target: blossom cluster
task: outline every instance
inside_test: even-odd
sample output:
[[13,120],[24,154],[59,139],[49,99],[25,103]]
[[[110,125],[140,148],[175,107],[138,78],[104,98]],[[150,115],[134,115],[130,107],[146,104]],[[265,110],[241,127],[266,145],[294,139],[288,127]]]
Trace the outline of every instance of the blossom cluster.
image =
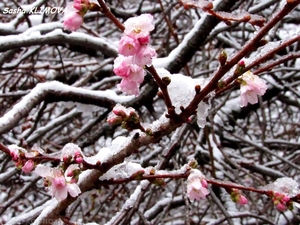
[[83,155],[81,149],[76,145],[71,143],[67,143],[64,147],[61,152],[60,158],[63,163],[62,167],[53,168],[43,165],[38,165],[34,172],[38,175],[44,178],[44,185],[48,190],[54,198],[55,197],[58,201],[64,200],[68,196],[68,192],[72,197],[76,197],[82,192],[77,184],[81,170],[79,166],[83,161]]
[[66,145],[62,150],[60,159],[63,163],[62,167],[52,168],[41,164],[37,165],[40,161],[35,157],[40,155],[39,151],[28,152],[24,149],[16,145],[12,145],[8,146],[9,152],[10,150],[10,155],[15,164],[18,169],[22,169],[23,172],[28,173],[34,170],[35,174],[36,174],[44,178],[44,185],[49,191],[53,197],[60,201],[67,198],[68,193],[73,197],[78,196],[81,192],[79,187],[77,183],[79,176],[81,170],[79,166],[83,161],[83,155],[80,148],[74,144],[70,143]]
[[16,145],[11,145],[7,147],[10,151],[10,155],[13,161],[15,162],[15,166],[19,169],[21,169],[24,173],[28,173],[32,171],[34,169],[35,165],[34,161],[30,159],[26,159],[28,158],[36,156],[38,153],[39,152],[34,152],[30,153],[28,152],[24,149]]
[[252,104],[256,104],[258,101],[258,95],[262,96],[263,95],[264,95],[267,89],[267,86],[265,82],[260,78],[256,75],[249,71],[247,71],[242,75],[240,79],[241,85],[240,89],[241,93],[241,97],[240,106],[243,107],[247,105],[248,103]]
[[289,197],[285,194],[277,192],[273,192],[269,195],[271,195],[271,198],[274,204],[277,209],[277,210],[282,212],[288,210],[286,209],[291,209],[293,208],[293,204]]
[[121,83],[118,85],[118,89],[128,94],[137,96],[139,93],[139,85],[144,81],[145,72],[143,67],[147,65],[149,67],[152,63],[152,58],[156,57],[156,51],[149,45],[150,39],[150,31],[154,30],[153,17],[151,14],[143,14],[136,17],[129,18],[124,24],[125,28],[123,35],[120,40],[118,48],[119,56],[115,59],[114,64],[114,73],[122,78]]
[[71,143],[67,143],[62,150],[61,155],[61,161],[65,162],[66,163],[74,163],[79,164],[83,162],[83,154],[81,150],[77,145]]

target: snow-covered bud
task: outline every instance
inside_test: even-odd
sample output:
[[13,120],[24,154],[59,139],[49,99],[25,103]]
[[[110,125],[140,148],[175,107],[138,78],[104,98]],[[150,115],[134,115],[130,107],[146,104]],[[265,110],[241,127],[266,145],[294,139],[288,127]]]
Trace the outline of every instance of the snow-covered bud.
[[10,156],[11,156],[13,161],[18,161],[18,159],[23,157],[24,155],[25,157],[25,149],[22,148],[16,145],[9,145],[8,148],[10,151]]
[[61,158],[60,156],[61,161],[65,162],[66,163],[70,163],[75,162],[79,164],[82,163],[83,159],[83,154],[79,146],[75,144],[71,143],[69,143],[65,145],[61,152]]
[[114,114],[110,114],[107,119],[107,122],[112,125],[116,125],[122,123],[123,120],[122,117],[117,116]]
[[108,116],[107,122],[111,124],[116,124],[121,123],[122,128],[126,129],[132,131],[130,130],[136,129],[140,129],[141,127],[139,117],[135,111],[136,110],[131,107],[127,108],[118,103],[113,109],[112,113]]
[[117,116],[119,116],[125,118],[133,111],[135,111],[134,109],[130,107],[128,108],[127,108],[122,105],[118,103],[113,109],[112,112]]

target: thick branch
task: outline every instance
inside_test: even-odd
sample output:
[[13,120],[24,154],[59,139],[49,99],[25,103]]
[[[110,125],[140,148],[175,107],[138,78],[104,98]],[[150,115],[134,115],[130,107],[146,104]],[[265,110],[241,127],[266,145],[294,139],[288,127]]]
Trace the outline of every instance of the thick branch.
[[21,119],[27,116],[31,110],[43,101],[51,102],[66,101],[73,101],[87,104],[91,104],[107,108],[111,108],[118,102],[127,102],[133,98],[129,96],[118,96],[112,91],[98,91],[86,90],[82,88],[72,87],[69,86],[56,81],[51,82],[38,84],[36,87],[9,111],[2,117],[0,119],[0,134],[7,132],[17,125]]
[[36,45],[57,45],[66,44],[82,46],[86,47],[87,46],[92,49],[100,51],[111,57],[117,57],[117,48],[110,43],[101,38],[96,37],[92,37],[86,34],[73,32],[75,33],[68,34],[59,29],[58,29],[44,35],[35,35],[31,34],[27,35],[26,34],[14,35],[7,36],[0,41],[0,52],[23,47],[28,47]]

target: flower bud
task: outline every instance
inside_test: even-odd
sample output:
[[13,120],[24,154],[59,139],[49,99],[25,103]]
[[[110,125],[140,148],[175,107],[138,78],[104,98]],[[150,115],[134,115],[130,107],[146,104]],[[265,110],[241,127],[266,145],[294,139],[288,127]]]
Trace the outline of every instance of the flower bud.
[[241,60],[237,65],[235,70],[234,72],[234,76],[238,76],[244,73],[245,71],[245,66],[246,68],[244,60]]
[[131,179],[132,178],[136,180],[138,180],[142,179],[145,172],[144,170],[140,170],[131,175]]
[[189,161],[189,163],[188,163],[190,167],[194,169],[197,168],[198,164],[198,163],[195,159],[191,159],[193,160]]
[[218,58],[219,61],[221,66],[224,66],[226,64],[227,60],[227,53],[223,50],[222,50]]
[[80,156],[78,157],[76,157],[75,161],[77,164],[81,164],[83,162],[83,158]]
[[171,81],[170,77],[165,76],[167,77],[162,77],[162,83],[166,86],[168,86],[171,82]]
[[199,94],[201,90],[201,86],[200,85],[196,85],[195,88],[196,95],[197,94]]
[[152,130],[149,128],[147,128],[145,132],[148,136],[152,136],[153,134]]
[[164,186],[166,184],[164,180],[165,179],[160,178],[156,178],[152,183],[158,186]]
[[151,170],[149,172],[150,175],[154,175],[156,173],[155,168],[151,168]]
[[241,204],[239,205],[244,205],[248,203],[248,201],[246,197],[242,195],[240,195],[238,200],[237,203]]
[[218,82],[218,87],[219,89],[223,89],[225,86],[225,81],[221,80]]
[[22,170],[24,173],[28,173],[32,171],[33,170],[35,165],[34,166],[34,161],[33,160],[30,160],[26,161],[26,162],[22,168]]
[[163,94],[160,90],[157,94],[158,97],[162,99],[164,99],[164,98]]

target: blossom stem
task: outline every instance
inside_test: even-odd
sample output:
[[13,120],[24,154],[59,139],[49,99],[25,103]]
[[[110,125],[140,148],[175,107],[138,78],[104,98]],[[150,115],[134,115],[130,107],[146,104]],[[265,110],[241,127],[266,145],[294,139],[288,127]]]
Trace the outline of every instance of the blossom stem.
[[[288,40],[281,42],[279,46],[277,47],[272,48],[272,50],[267,52],[263,55],[257,59],[250,63],[245,66],[244,71],[247,71],[267,60],[277,52],[296,42],[300,40],[300,35],[298,35]],[[240,75],[234,75],[225,80],[226,85],[227,84],[229,84],[239,76]],[[257,73],[262,72],[258,70],[253,73],[255,74],[259,74]],[[276,65],[275,63],[274,67]],[[267,68],[270,69],[270,67]]]
[[107,17],[122,31],[126,30],[125,29],[124,25],[112,14],[110,9],[108,8],[103,0],[98,0],[99,5],[101,6],[101,10],[100,11]]
[[160,88],[163,95],[163,98],[168,110],[168,114],[170,115],[170,118],[173,118],[175,114],[175,112],[176,111],[170,110],[174,108],[173,107],[169,94],[167,89],[167,85],[164,84],[161,79],[157,73],[157,72],[153,66],[152,65],[149,67],[147,67],[147,69],[152,75],[154,79]]
[[292,59],[295,59],[300,58],[300,52],[298,53],[290,53],[287,55],[282,57],[277,60],[273,61],[273,62],[266,65],[254,71],[253,70],[253,74],[259,74],[266,71],[269,71],[276,66],[288,61]]
[[230,188],[231,189],[236,189],[248,191],[254,192],[267,195],[269,191],[268,190],[264,190],[258,189],[251,187],[247,187],[240,185],[232,183],[217,181],[219,180],[210,179],[206,179],[207,183],[218,186],[226,189]]
[[10,155],[10,150],[0,142],[0,150],[5,153],[5,154]]

